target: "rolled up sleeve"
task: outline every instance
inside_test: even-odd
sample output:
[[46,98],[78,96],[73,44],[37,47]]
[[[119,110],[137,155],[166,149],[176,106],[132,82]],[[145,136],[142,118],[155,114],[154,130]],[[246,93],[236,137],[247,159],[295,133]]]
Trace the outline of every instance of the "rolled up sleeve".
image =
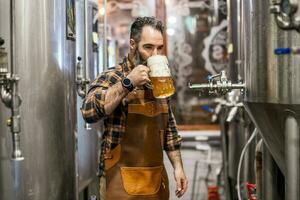
[[101,119],[105,116],[104,106],[105,94],[105,90],[102,89],[104,88],[98,87],[100,88],[95,88],[90,92],[88,94],[85,99],[84,98],[83,104],[81,109],[82,115],[84,119],[87,123],[94,123]]
[[90,86],[87,95],[83,101],[82,107],[81,108],[81,112],[84,119],[87,123],[94,123],[102,119],[105,115],[104,107],[106,90],[107,90],[108,86],[108,84],[105,77],[105,74],[101,74]]
[[82,115],[84,119],[87,123],[94,123],[100,120],[106,116],[104,108],[105,102],[105,98],[107,89],[121,80],[123,76],[122,72],[115,70],[110,70],[103,73],[94,80],[90,86],[89,89],[88,93],[83,102],[81,110]]
[[171,108],[170,104],[168,102],[169,110],[168,108],[169,116],[167,128],[165,131],[164,146],[164,150],[167,151],[174,151],[180,149],[181,145],[182,138],[178,134],[176,122],[174,115]]

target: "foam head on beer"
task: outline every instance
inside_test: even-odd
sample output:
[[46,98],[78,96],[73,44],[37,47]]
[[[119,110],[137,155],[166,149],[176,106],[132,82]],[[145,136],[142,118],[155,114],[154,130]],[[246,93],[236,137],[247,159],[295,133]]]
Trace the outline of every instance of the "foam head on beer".
[[156,98],[165,98],[170,96],[174,94],[175,90],[168,63],[167,57],[162,55],[154,55],[156,56],[152,56],[147,59],[147,65],[150,69],[151,70],[149,76],[152,83],[153,92],[153,96]]

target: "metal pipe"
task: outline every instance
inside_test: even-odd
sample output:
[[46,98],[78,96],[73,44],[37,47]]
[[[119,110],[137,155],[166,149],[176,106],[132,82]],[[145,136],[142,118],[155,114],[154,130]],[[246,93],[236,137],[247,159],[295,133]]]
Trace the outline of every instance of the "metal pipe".
[[256,186],[257,196],[258,200],[262,200],[262,151],[263,139],[261,139],[256,146],[255,157],[255,170],[256,182]]
[[12,198],[15,200],[23,200],[25,199],[24,188],[23,175],[24,177],[24,162],[21,162],[17,160],[12,160],[11,162],[12,170],[11,174],[12,173],[13,184],[12,186],[14,191],[12,195]]
[[83,68],[81,60],[81,57],[79,57],[77,58],[76,71],[76,78],[77,90],[77,94],[82,98],[84,98],[86,96],[86,92],[87,90],[85,82],[84,82],[85,80],[83,76]]
[[89,67],[88,69],[89,63],[89,38],[90,40],[89,34],[92,34],[89,31],[89,24],[88,15],[89,11],[88,6],[88,0],[84,0],[84,30],[85,28],[84,35],[84,60],[85,64],[84,69],[85,77],[83,78],[87,79],[89,76]]
[[237,185],[238,199],[241,200],[242,200],[240,188],[240,178],[242,162],[247,149],[248,149],[248,148],[250,144],[256,136],[258,131],[257,132],[257,128],[255,128],[251,136],[244,147],[241,154],[238,166],[237,179]]
[[192,200],[196,199],[194,198],[195,194],[195,189],[196,191],[195,187],[196,189],[197,179],[198,165],[199,161],[196,161],[194,167],[193,181],[192,184],[192,195],[191,200]]
[[216,122],[218,118],[220,112],[221,112],[223,105],[220,103],[218,103],[215,108],[211,119],[212,122]]
[[[20,200],[24,198],[24,194],[23,181],[22,175],[23,163],[24,157],[22,156],[22,152],[20,146],[21,119],[20,114],[20,110],[19,108],[21,103],[21,99],[19,95],[18,86],[19,77],[16,76],[16,66],[15,62],[16,50],[16,43],[15,45],[16,37],[16,24],[15,22],[16,18],[16,14],[15,10],[16,4],[15,0],[11,0],[10,3],[10,47],[10,58],[11,64],[10,77],[6,77],[9,84],[8,86],[11,90],[11,95],[5,94],[7,100],[11,99],[11,106],[10,104],[11,112],[11,117],[7,121],[7,125],[10,126],[11,131],[12,135],[12,145],[13,149],[12,156],[12,164],[13,192],[14,199]],[[4,94],[4,90],[1,90],[1,93]]]
[[228,115],[226,119],[226,122],[231,122],[235,117],[238,111],[238,108],[239,107],[235,106],[231,108]]
[[280,195],[278,188],[283,186],[283,183],[278,180],[279,173],[279,169],[276,164],[269,150],[265,144],[266,143],[263,143],[262,164],[263,162],[262,169],[262,196],[261,200],[281,200],[283,199]]
[[237,48],[238,50],[237,55],[236,62],[238,69],[237,81],[244,81],[245,79],[244,72],[245,74],[244,64],[245,66],[245,61],[244,57],[243,52],[245,52],[243,48],[244,43],[243,41],[244,35],[243,26],[244,20],[243,5],[243,1],[241,0],[237,0],[237,40]]
[[19,107],[20,103],[20,99],[18,95],[18,85],[17,80],[18,82],[17,78],[15,83],[12,83],[12,122],[11,127],[13,143],[13,148],[12,159],[15,160],[23,160],[22,153],[20,147],[20,135],[21,129],[20,118],[20,112]]
[[83,70],[82,61],[81,63],[82,59],[79,55],[77,58],[76,69],[76,81],[79,82],[83,79]]
[[210,94],[214,93],[215,94],[225,95],[226,94],[234,89],[244,90],[245,88],[245,84],[243,83],[239,83],[233,84],[230,82],[217,82],[216,84],[212,83],[204,84],[189,84],[189,88],[197,91],[203,92],[207,92]]
[[235,83],[237,84],[224,85],[208,84],[195,84],[189,85],[189,88],[195,90],[200,90],[198,91],[207,89],[209,90],[224,89],[231,89],[229,90],[236,89],[243,89],[245,88],[245,84],[243,83]]
[[285,126],[285,145],[286,149],[285,154],[287,166],[286,183],[287,183],[286,194],[286,199],[291,200],[298,200],[300,196],[300,154],[300,139],[299,126],[297,121],[294,117],[290,116],[286,119]]
[[11,35],[10,42],[10,55],[11,69],[10,73],[13,74],[14,74],[15,70],[15,64],[14,60],[15,50],[15,0],[11,0],[10,3],[10,37]]
[[228,131],[228,126],[226,122],[226,108],[223,108],[220,113],[220,117],[219,121],[221,132],[222,151],[222,156],[223,170],[224,170],[223,174],[224,180],[224,187],[226,199],[233,199],[232,194],[229,175],[229,161],[228,156],[229,158],[228,151],[228,139],[227,135]]
[[107,39],[107,9],[106,11],[107,7],[107,0],[103,0],[103,8],[105,12],[104,13],[104,17],[103,15],[104,19],[103,26],[104,30],[103,31],[104,35],[102,36],[104,36],[103,41],[103,56],[104,72],[107,68],[108,70],[108,61],[107,63],[108,55],[108,48],[107,44],[108,46]]
[[224,70],[219,74],[208,77],[208,79],[209,83],[205,84],[190,84],[190,82],[188,88],[198,91],[202,91],[206,92],[219,94],[224,95],[233,90],[234,89],[244,90],[245,88],[245,84],[243,83],[232,83],[231,80],[228,79],[226,75],[226,73]]
[[248,25],[244,25],[246,24],[245,9],[246,6],[244,5],[246,4],[245,1],[241,1],[241,20],[245,23],[241,25],[241,29],[240,30],[242,33],[242,37],[240,42],[242,43],[241,46],[242,49],[241,50],[243,56],[243,60],[244,62],[242,66],[241,67],[241,72],[240,70],[239,74],[244,77],[242,77],[245,84],[247,82],[246,77],[247,79],[246,69],[247,65],[246,56],[245,57],[244,53],[247,52],[247,48],[248,48],[246,44],[249,39],[246,35],[245,28]]
[[[88,0],[85,0],[84,3],[84,29],[85,27],[84,36],[84,58],[85,56],[84,63],[85,61],[84,72],[85,76],[82,80],[81,82],[81,86],[79,88],[78,86],[79,90],[78,92],[79,96],[84,97],[86,96],[88,91],[89,85],[89,62],[89,49],[90,51],[89,44],[90,39],[89,34],[90,34],[89,29],[89,20],[88,12],[89,14]],[[85,126],[84,124],[85,129],[90,130],[91,130],[91,125],[85,122]],[[83,89],[84,91],[81,90]]]
[[11,124],[9,124],[11,128],[13,144],[13,148],[12,159],[17,161],[24,160],[20,147],[20,135],[21,129],[20,116],[20,112],[19,107],[21,103],[21,100],[18,94],[18,84],[19,78],[15,75],[16,71],[15,60],[15,49],[16,51],[15,40],[16,35],[15,26],[16,28],[15,19],[15,0],[11,0],[10,9],[10,22],[11,46],[10,50],[11,70],[11,75],[10,80],[11,84],[12,98],[11,113],[12,115],[11,120]]
[[238,69],[238,73],[241,73],[242,58],[241,57],[242,53],[241,46],[242,43],[240,42],[242,41],[241,34],[241,22],[242,24],[241,17],[241,0],[237,0],[236,2],[237,10],[237,28],[236,32],[237,36],[237,56],[235,61],[237,65]]

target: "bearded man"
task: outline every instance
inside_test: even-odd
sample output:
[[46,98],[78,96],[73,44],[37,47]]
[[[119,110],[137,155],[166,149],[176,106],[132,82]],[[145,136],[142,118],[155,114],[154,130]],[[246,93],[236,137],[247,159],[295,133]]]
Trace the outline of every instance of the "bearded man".
[[169,99],[157,99],[153,97],[152,89],[146,86],[150,84],[149,73],[149,68],[145,65],[148,58],[155,55],[162,55],[164,48],[164,41],[163,37],[164,29],[163,24],[158,20],[153,17],[142,17],[135,20],[131,26],[130,39],[130,51],[127,57],[125,57],[122,63],[100,74],[97,78],[91,85],[82,107],[82,114],[87,123],[93,123],[103,118],[105,127],[102,140],[101,151],[101,155],[99,167],[101,179],[100,184],[100,188],[102,195],[107,200],[169,200],[169,183],[168,178],[163,161],[163,150],[165,150],[174,169],[174,176],[177,188],[175,192],[177,197],[181,197],[187,190],[187,180],[183,168],[180,150],[181,138],[178,134],[176,126],[176,122],[170,106]]

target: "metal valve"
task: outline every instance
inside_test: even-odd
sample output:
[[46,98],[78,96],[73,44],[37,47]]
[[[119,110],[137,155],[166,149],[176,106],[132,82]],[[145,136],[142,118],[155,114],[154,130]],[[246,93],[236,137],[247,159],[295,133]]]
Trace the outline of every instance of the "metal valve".
[[200,96],[202,92],[207,92],[210,94],[215,94],[224,95],[233,90],[234,89],[239,89],[243,91],[245,87],[245,84],[243,83],[231,83],[231,81],[227,79],[226,73],[225,71],[221,71],[221,73],[216,75],[210,76],[208,79],[208,83],[206,84],[189,84],[189,88],[195,90],[200,91]]
[[[220,72],[222,73],[208,77],[208,84],[191,84],[190,83],[189,88],[195,90],[200,91],[200,96],[202,91],[210,94],[214,94],[225,95],[235,89],[241,90],[241,94],[243,92],[245,88],[245,84],[243,83],[231,83],[231,81],[227,78],[225,70]],[[220,110],[223,105],[232,107],[230,111],[229,115],[226,120],[228,122],[232,120],[235,116],[237,112],[239,107],[243,106],[243,104],[239,103],[238,99],[234,98],[230,98],[230,102],[222,99],[221,98],[213,116],[212,120],[215,121]],[[231,96],[237,97],[236,95],[232,94]]]
[[244,106],[240,99],[241,97],[241,92],[238,90],[233,90],[227,94],[225,98],[215,98],[214,101],[217,104],[215,108],[214,113],[212,116],[212,122],[215,122],[218,118],[218,116],[221,111],[224,107],[230,108],[229,112],[226,118],[226,122],[231,122],[235,117],[238,112],[238,110],[239,108]]
[[78,61],[76,65],[76,77],[77,91],[78,95],[83,98],[86,96],[88,84],[90,83],[90,80],[83,77],[83,68],[81,60],[82,60],[81,57],[78,57],[77,59]]
[[13,147],[12,160],[19,161],[24,160],[24,157],[22,156],[22,152],[20,148],[20,139],[21,125],[19,112],[19,108],[22,102],[22,99],[17,91],[18,85],[20,78],[15,74],[9,74],[8,69],[8,54],[3,46],[5,42],[0,36],[0,98],[6,107],[11,108],[12,112],[12,116],[7,119],[6,123],[10,128],[12,133],[13,143]]
[[0,37],[0,98],[4,104],[8,107],[11,107],[12,100],[12,96],[10,88],[11,84],[10,83],[14,81],[9,77],[8,68],[8,54],[5,49],[5,48],[1,46],[4,45],[5,41]]
[[[88,88],[90,81],[88,78],[84,78],[83,73],[84,73],[82,63],[82,59],[81,57],[77,57],[76,72],[76,79],[77,89],[77,93],[81,98],[85,98],[86,95],[88,91]],[[86,130],[90,130],[92,129],[90,124],[86,123],[85,123],[84,127]]]
[[300,23],[299,16],[295,16],[299,8],[298,3],[296,0],[273,0],[272,4],[270,7],[270,13],[274,14],[276,22],[279,28],[283,29],[284,30],[289,30],[294,29],[300,32]]

